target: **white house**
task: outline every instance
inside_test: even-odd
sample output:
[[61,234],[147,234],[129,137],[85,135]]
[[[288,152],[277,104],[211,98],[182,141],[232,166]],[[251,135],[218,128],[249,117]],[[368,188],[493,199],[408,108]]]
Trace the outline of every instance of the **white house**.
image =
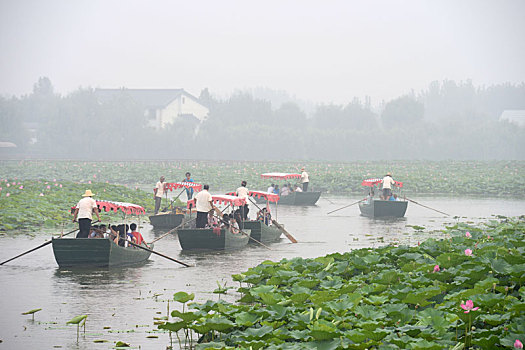
[[128,96],[141,105],[144,110],[144,114],[148,121],[148,125],[159,130],[174,122],[178,118],[190,118],[200,122],[204,121],[208,117],[209,109],[201,103],[198,98],[190,94],[183,89],[129,89],[123,88],[121,89],[96,89],[95,92],[99,101],[106,101],[115,98],[119,95],[123,94]]
[[525,127],[525,110],[504,110],[499,119],[499,121],[507,121],[512,124],[514,124],[520,127]]

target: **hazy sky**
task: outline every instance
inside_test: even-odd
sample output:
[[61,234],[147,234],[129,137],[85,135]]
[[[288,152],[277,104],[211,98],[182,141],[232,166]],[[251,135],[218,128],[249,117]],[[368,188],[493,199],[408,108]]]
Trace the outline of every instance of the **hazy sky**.
[[33,84],[43,75],[50,78],[57,92],[66,94],[80,87],[183,88],[198,96],[202,88],[209,88],[210,92],[224,96],[236,89],[263,87],[286,91],[299,98],[320,102],[346,103],[354,97],[371,96],[374,102],[425,89],[431,81],[449,79],[458,81],[471,79],[475,85],[525,81],[525,0],[469,0],[401,1],[397,0],[325,1],[285,0],[271,1],[221,1],[47,0],[0,0],[0,95],[19,95],[31,92]]

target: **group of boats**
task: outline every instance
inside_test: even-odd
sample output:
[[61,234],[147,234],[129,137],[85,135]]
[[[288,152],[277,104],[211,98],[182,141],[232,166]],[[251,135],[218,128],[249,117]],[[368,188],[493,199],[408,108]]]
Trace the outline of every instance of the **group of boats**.
[[[225,227],[195,228],[196,213],[192,207],[192,202],[188,201],[187,207],[174,207],[168,212],[148,216],[154,229],[170,229],[169,233],[175,230],[182,250],[229,250],[242,248],[251,243],[263,245],[280,240],[281,234],[285,234],[292,242],[297,242],[276,220],[242,220],[237,231]],[[126,246],[115,244],[112,237],[98,238],[71,238],[59,237],[51,240],[56,261],[60,267],[87,266],[99,266],[103,267],[135,265],[147,261],[152,253],[162,255],[153,250],[153,244],[145,245],[130,244]],[[223,195],[212,195],[213,204],[224,206],[223,212],[228,208],[232,209],[243,206],[250,201],[260,210],[259,204],[265,204],[268,210],[272,202],[276,209],[279,204],[300,206],[315,205],[322,192],[307,192],[295,191],[285,196],[261,191],[249,191],[249,198],[240,198],[231,193]],[[361,214],[368,217],[403,217],[407,208],[407,200],[385,200],[374,197],[374,188],[381,183],[381,179],[368,179],[363,181],[362,185],[370,188],[368,197],[358,202]],[[145,214],[145,208],[134,204],[100,200],[96,202],[100,210],[111,211],[121,211],[126,214]],[[281,173],[268,173],[260,175],[266,179],[286,180],[299,178],[301,174]],[[168,183],[169,190],[192,188],[197,191],[201,190],[201,185],[191,182]],[[397,186],[402,188],[402,183],[397,182]]]

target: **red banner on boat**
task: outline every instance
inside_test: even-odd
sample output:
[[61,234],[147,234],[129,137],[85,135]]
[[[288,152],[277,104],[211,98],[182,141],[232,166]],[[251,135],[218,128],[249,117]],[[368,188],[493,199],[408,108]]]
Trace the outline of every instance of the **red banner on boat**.
[[[271,202],[278,202],[280,198],[278,194],[264,192],[262,191],[249,191],[249,196],[252,197],[259,198],[263,198]],[[235,196],[235,192],[228,192],[227,195]]]
[[[235,196],[229,195],[212,195],[212,202],[215,204],[227,204],[235,206],[241,206],[246,204],[246,199]],[[194,199],[187,201],[187,208],[191,208],[195,207],[195,199]]]
[[[379,178],[370,178],[372,179],[367,179],[362,181],[361,185],[363,186],[372,187],[377,184],[382,183],[383,180]],[[403,187],[403,183],[398,181],[393,180],[395,181],[394,182],[395,186],[399,187]]]
[[166,189],[172,191],[175,189],[184,188],[192,188],[197,191],[201,191],[202,189],[202,184],[197,183],[193,182],[177,182],[175,183],[166,183]]
[[[116,212],[120,209],[123,213],[130,214],[141,215],[145,214],[145,209],[141,206],[135,204],[123,202],[108,201],[102,200],[96,200],[97,206],[100,211],[104,211],[109,212],[110,210]],[[71,208],[72,214],[77,207],[76,205]]]
[[261,178],[270,179],[284,180],[288,179],[301,178],[301,174],[289,173],[283,173],[275,172],[273,173],[267,173],[261,174]]

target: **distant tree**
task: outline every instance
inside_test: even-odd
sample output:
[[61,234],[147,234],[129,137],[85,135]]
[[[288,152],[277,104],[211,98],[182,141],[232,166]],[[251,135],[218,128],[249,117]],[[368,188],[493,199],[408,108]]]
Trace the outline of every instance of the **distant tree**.
[[420,121],[423,119],[424,107],[422,103],[418,102],[412,96],[403,96],[387,103],[381,117],[384,128],[398,124],[403,124],[403,125],[415,123]]
[[274,119],[277,126],[283,127],[300,128],[304,128],[306,123],[306,116],[304,112],[300,109],[298,105],[292,102],[286,102],[281,105],[278,109],[274,111]]

